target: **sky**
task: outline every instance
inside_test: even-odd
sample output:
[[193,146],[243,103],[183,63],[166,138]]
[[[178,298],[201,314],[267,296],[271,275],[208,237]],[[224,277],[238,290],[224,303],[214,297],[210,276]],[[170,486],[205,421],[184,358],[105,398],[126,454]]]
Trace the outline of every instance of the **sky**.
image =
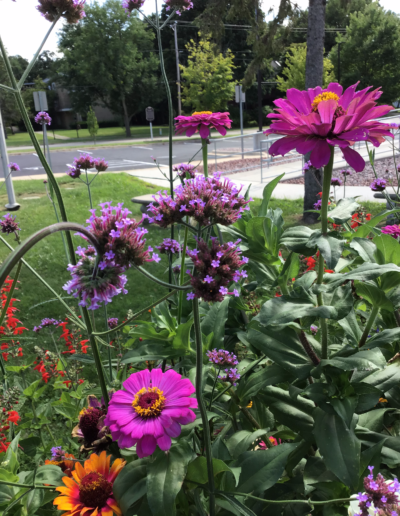
[[[0,0],[0,34],[7,49],[10,55],[21,55],[27,59],[31,59],[41,42],[50,25],[34,8],[37,4],[36,0],[17,0],[14,2],[10,0]],[[400,4],[399,0],[380,0],[380,3],[385,9],[400,13]],[[57,34],[54,30],[46,43],[44,50],[57,51]],[[278,7],[280,0],[263,0],[264,10],[267,12],[269,8]],[[144,7],[144,12],[149,15],[154,9],[154,0],[146,0]],[[301,8],[305,9],[308,5],[308,0],[294,0]],[[104,0],[98,0],[102,4]],[[158,0],[158,6],[162,2]],[[93,0],[87,0],[88,3]]]

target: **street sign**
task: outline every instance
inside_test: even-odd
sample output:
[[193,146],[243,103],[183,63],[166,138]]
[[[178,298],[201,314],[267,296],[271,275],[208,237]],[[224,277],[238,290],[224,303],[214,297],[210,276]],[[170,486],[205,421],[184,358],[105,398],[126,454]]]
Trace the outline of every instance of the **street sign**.
[[154,112],[154,108],[150,107],[147,107],[145,111],[146,113],[146,120],[150,122],[154,121],[155,117]]
[[[245,102],[246,100],[245,92],[243,90],[241,85],[235,85],[235,101],[236,103]],[[241,97],[240,99],[240,95],[241,93]]]
[[39,112],[40,111],[48,111],[48,106],[46,92],[44,91],[34,91],[33,94],[34,102],[35,106],[35,110]]

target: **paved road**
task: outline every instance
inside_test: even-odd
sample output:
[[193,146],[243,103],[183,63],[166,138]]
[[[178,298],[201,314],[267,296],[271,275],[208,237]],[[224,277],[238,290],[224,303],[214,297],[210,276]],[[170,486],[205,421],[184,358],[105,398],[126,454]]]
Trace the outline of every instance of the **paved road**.
[[[142,168],[156,168],[152,157],[156,158],[158,164],[163,165],[168,165],[168,144],[153,143],[148,145],[110,148],[101,148],[97,151],[92,149],[87,153],[96,158],[104,158],[109,164],[109,171],[144,169]],[[10,161],[18,163],[21,172],[13,173],[13,177],[24,176],[32,176],[45,173],[37,154],[33,154],[9,155]],[[173,150],[173,163],[188,162],[196,152],[200,151],[193,162],[196,163],[201,160],[201,145],[199,141],[195,141],[174,143]],[[52,168],[54,173],[62,173],[68,171],[68,165],[72,165],[74,158],[80,155],[80,151],[54,151],[50,153]],[[0,178],[5,176],[4,175],[0,164]],[[81,152],[85,152],[83,148]]]

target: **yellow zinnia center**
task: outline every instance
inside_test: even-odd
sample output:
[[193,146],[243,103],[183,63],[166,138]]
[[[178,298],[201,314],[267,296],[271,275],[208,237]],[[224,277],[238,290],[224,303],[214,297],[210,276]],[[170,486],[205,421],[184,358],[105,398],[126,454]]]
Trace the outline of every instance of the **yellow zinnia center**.
[[193,116],[198,115],[208,114],[206,115],[209,115],[213,113],[210,111],[203,111],[199,112],[195,112],[191,115]]
[[333,100],[338,101],[340,97],[336,94],[332,92],[323,92],[315,97],[313,102],[312,105],[312,109],[313,111],[317,111],[317,110],[319,103],[333,99]]
[[139,416],[146,417],[158,416],[161,412],[163,410],[166,399],[163,395],[163,391],[155,387],[151,387],[149,388],[143,388],[139,391],[137,393],[132,403],[132,406]]

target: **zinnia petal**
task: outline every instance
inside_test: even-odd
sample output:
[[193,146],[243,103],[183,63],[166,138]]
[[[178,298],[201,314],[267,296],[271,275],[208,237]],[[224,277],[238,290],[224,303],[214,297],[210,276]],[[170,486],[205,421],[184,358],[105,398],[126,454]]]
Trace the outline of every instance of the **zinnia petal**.
[[311,154],[310,159],[312,166],[318,169],[328,164],[331,154],[331,148],[326,141],[321,139],[317,142],[315,147]]
[[343,154],[346,161],[356,172],[360,172],[364,170],[365,166],[365,162],[361,155],[356,151],[353,149],[349,147],[342,149]]

